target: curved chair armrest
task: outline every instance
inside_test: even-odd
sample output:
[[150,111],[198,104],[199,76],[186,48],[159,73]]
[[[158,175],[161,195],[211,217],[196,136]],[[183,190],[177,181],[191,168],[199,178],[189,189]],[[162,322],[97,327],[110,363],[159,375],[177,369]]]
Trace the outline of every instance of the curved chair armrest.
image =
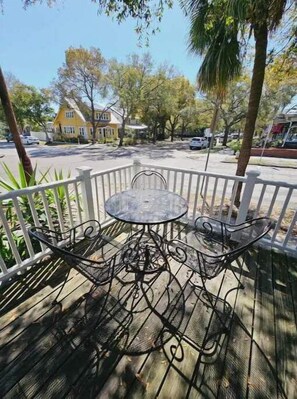
[[197,250],[190,245],[178,239],[170,240],[167,244],[167,249],[170,256],[175,260],[180,263],[186,264],[187,265],[190,259],[196,258],[197,263],[198,261],[198,254]]
[[274,223],[269,217],[261,217],[248,220],[239,224],[232,224],[221,221],[208,216],[199,216],[195,221],[195,229],[196,231],[209,239],[219,241],[226,247],[230,247],[230,251],[235,251],[236,252],[240,249],[244,249],[256,242],[268,233],[274,227]]
[[211,279],[217,276],[223,269],[227,267],[228,263],[228,253],[217,254],[211,255],[204,253],[198,249],[193,247],[185,242],[176,239],[168,242],[168,252],[172,257],[175,260],[183,264],[199,274],[202,278],[207,279]]

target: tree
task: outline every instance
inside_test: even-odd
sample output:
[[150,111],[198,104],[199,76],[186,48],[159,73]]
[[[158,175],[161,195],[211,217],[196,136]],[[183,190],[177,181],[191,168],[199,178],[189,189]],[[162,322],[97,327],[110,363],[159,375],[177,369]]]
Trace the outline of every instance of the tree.
[[171,141],[173,141],[175,132],[178,125],[182,119],[182,114],[185,112],[186,108],[194,106],[195,102],[195,90],[186,77],[180,76],[172,79],[168,82],[168,86],[167,90],[170,95],[170,99],[168,113],[169,113],[168,124],[167,128],[170,133]]
[[[190,45],[192,50],[200,54],[205,53],[203,62],[199,72],[199,80],[202,87],[224,89],[229,81],[238,74],[241,65],[240,58],[240,34],[248,29],[253,32],[255,43],[254,61],[248,107],[243,139],[237,166],[236,175],[244,175],[249,160],[253,136],[260,103],[265,72],[269,31],[273,32],[279,25],[285,11],[286,0],[278,0],[271,2],[265,0],[255,1],[249,0],[245,1],[237,0],[227,3],[223,0],[185,0],[183,4],[190,17],[191,24],[190,33]],[[241,185],[236,195],[236,203],[239,204]]]
[[170,91],[168,90],[169,82],[175,75],[174,67],[164,64],[158,68],[155,74],[154,74],[148,78],[148,82],[141,105],[141,112],[142,120],[148,125],[149,129],[152,133],[153,142],[155,143],[158,138],[164,139],[166,124],[169,118],[170,104]]
[[54,111],[51,105],[51,92],[47,89],[43,89],[39,90],[32,86],[26,85],[18,81],[14,81],[11,85],[10,96],[11,94],[11,100],[14,108],[15,114],[20,130],[24,131],[26,126],[28,125],[41,127],[45,132],[47,137],[47,141],[49,141],[47,130],[47,122],[52,120],[54,116]]
[[6,119],[8,125],[11,133],[12,133],[17,152],[21,163],[25,172],[27,182],[29,182],[31,177],[33,174],[33,170],[32,165],[30,159],[27,154],[23,145],[20,137],[17,123],[9,96],[3,73],[0,67],[0,96],[2,105]]
[[107,80],[111,97],[117,108],[117,110],[121,118],[121,125],[119,146],[123,146],[123,140],[125,133],[125,127],[128,119],[137,115],[140,111],[144,96],[147,91],[149,91],[149,78],[152,66],[151,57],[147,53],[142,57],[135,55],[129,56],[127,64],[117,62],[116,60],[111,60]]
[[229,84],[225,94],[224,101],[219,105],[220,111],[220,117],[223,123],[224,131],[223,143],[224,147],[227,144],[228,136],[233,126],[236,125],[244,119],[246,115],[247,101],[247,95],[249,91],[249,86],[250,82],[247,78],[243,78],[239,80],[235,80]]
[[51,100],[51,91],[47,89],[35,90],[37,89],[32,88],[32,92],[31,103],[28,109],[28,113],[27,118],[28,122],[32,125],[36,125],[42,128],[45,133],[46,137],[46,141],[49,142],[50,140],[48,134],[48,122],[53,120],[54,116],[54,109],[50,106]]
[[[100,123],[100,118],[96,117],[96,104],[101,98],[106,96],[106,84],[105,75],[107,65],[99,49],[91,47],[90,50],[80,47],[81,48],[73,48],[71,47],[65,51],[65,62],[62,67],[58,69],[58,76],[57,80],[53,82],[53,88],[61,103],[68,97],[79,103],[83,102],[87,102],[87,105],[90,110],[90,119],[92,126],[92,131],[93,143],[95,143],[96,135],[96,131]],[[106,109],[102,111],[103,113]]]

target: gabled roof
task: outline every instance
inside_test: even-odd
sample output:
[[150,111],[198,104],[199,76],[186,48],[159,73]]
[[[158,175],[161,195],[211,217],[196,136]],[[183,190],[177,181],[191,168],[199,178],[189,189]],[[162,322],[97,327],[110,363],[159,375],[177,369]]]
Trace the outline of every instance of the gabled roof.
[[67,98],[65,98],[65,101],[69,108],[73,109],[79,116],[85,123],[86,121],[85,116],[83,114],[80,110],[78,106],[74,100]]

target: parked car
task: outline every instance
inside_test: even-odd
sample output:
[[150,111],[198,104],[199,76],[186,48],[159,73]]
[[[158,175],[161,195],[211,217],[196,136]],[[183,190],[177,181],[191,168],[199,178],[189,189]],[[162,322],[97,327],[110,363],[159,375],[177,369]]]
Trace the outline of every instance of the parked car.
[[189,145],[189,146],[191,150],[198,149],[208,148],[209,144],[209,142],[207,138],[203,137],[193,137],[190,142]]
[[[39,139],[33,136],[28,136],[20,135],[21,140],[24,145],[39,144]],[[6,138],[7,142],[13,141],[13,137],[11,133],[7,133],[9,134],[6,134]]]
[[11,133],[6,133],[5,136],[7,142],[10,143],[8,142],[13,141],[13,137]]
[[20,135],[22,143],[25,144],[31,145],[32,144],[39,144],[39,139],[33,136],[28,136]]

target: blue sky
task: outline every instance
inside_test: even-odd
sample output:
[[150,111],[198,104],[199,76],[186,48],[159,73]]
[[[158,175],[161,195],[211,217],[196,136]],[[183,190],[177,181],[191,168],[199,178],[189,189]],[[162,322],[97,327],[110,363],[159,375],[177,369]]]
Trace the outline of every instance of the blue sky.
[[180,9],[176,7],[166,12],[160,26],[161,32],[151,37],[149,47],[139,48],[137,35],[134,30],[135,22],[131,20],[124,22],[120,25],[109,17],[98,15],[96,5],[89,0],[58,0],[58,6],[49,9],[46,5],[36,5],[24,10],[20,0],[4,0],[4,12],[0,17],[0,38],[1,42],[0,57],[1,66],[4,71],[12,73],[25,84],[33,85],[40,88],[47,87],[56,75],[57,69],[63,64],[65,50],[69,47],[98,47],[106,59],[115,58],[121,61],[125,61],[127,54],[150,52],[155,63],[160,64],[165,61],[174,66],[194,84],[199,66],[199,58],[188,53],[187,46],[188,24]]

